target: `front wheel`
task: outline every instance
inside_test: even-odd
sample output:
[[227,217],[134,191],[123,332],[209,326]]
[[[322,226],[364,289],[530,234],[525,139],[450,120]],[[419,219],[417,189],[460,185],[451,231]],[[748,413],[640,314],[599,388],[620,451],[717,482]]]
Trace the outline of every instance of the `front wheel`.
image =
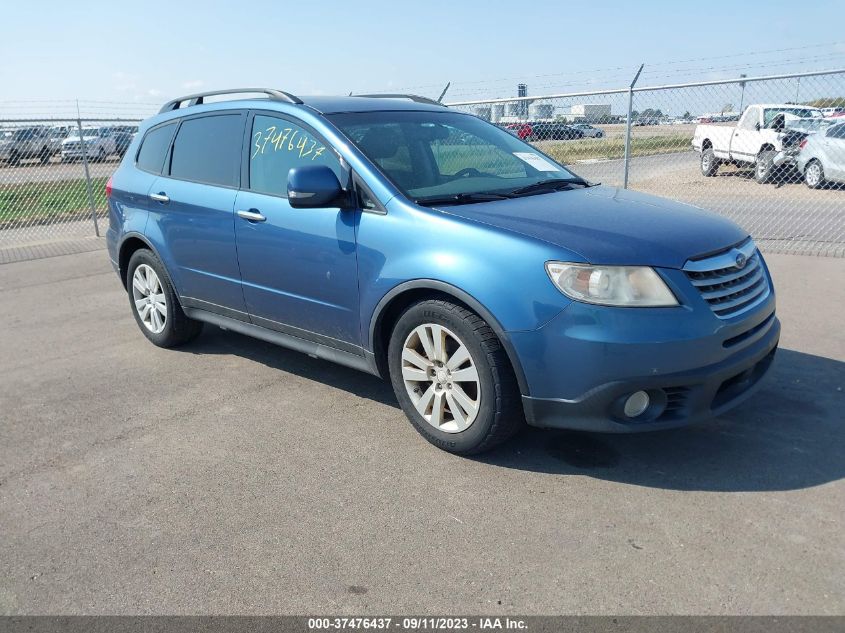
[[202,323],[188,318],[184,313],[180,305],[174,289],[162,264],[151,250],[141,249],[133,254],[128,265],[126,283],[130,305],[137,324],[145,336],[156,346],[167,348],[179,346],[196,338],[202,330]]
[[825,180],[823,167],[819,160],[813,158],[807,166],[804,173],[804,181],[807,186],[812,189],[819,189],[824,185]]
[[772,150],[764,150],[759,153],[755,165],[755,179],[758,183],[763,184],[770,182],[776,169],[773,162],[776,152]]
[[415,428],[426,440],[447,451],[459,454],[474,454],[490,449],[514,435],[524,424],[520,394],[512,368],[500,341],[486,322],[464,306],[441,300],[426,300],[412,306],[403,313],[394,327],[388,349],[388,362],[391,381],[401,407]]
[[701,155],[700,166],[702,174],[706,177],[710,177],[715,176],[719,168],[720,162],[711,148],[707,148]]

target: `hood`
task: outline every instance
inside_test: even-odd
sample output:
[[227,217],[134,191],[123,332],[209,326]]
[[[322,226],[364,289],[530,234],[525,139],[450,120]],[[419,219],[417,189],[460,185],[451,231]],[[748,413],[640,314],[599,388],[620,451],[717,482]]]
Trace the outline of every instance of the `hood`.
[[480,222],[549,242],[579,254],[591,264],[646,265],[669,268],[681,268],[688,259],[729,247],[745,239],[748,234],[731,221],[699,208],[650,195],[612,187],[598,186],[477,204],[442,206],[439,211]]

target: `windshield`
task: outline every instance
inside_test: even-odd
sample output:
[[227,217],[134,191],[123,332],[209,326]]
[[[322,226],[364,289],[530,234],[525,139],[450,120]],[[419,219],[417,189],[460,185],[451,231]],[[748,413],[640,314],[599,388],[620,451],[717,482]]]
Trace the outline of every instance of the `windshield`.
[[764,127],[768,127],[777,115],[781,113],[791,114],[791,115],[802,118],[822,118],[823,116],[822,112],[819,109],[791,107],[785,107],[783,108],[766,108],[764,111]]
[[569,171],[513,135],[476,117],[444,110],[440,112],[420,111],[343,113],[328,116],[332,121],[406,196],[419,202],[446,196],[463,196],[506,193],[551,180],[567,181],[578,178]]

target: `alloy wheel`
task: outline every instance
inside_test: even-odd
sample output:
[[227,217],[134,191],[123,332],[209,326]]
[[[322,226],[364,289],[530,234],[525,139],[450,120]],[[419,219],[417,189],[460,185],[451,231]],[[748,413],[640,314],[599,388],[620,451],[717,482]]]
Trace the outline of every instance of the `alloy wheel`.
[[481,385],[477,369],[467,346],[450,330],[438,324],[427,323],[418,326],[408,335],[403,345],[401,367],[403,381],[408,394],[418,413],[434,428],[447,433],[457,433],[465,430],[476,420],[481,402]]
[[151,333],[158,334],[164,330],[167,319],[167,302],[161,282],[153,268],[146,264],[140,264],[134,271],[132,283],[135,308],[143,324]]
[[817,162],[813,162],[808,166],[806,174],[806,179],[807,183],[812,187],[817,187],[821,179],[821,170],[820,166]]

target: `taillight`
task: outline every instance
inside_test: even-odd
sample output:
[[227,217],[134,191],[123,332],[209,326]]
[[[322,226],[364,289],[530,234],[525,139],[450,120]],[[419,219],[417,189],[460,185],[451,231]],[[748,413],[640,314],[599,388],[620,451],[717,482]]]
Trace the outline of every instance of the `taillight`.
[[799,149],[803,149],[807,144],[807,139],[805,138],[800,141],[799,146],[798,144]]
[[110,176],[106,184],[105,189],[105,194],[107,198],[110,198],[112,194],[112,177]]

